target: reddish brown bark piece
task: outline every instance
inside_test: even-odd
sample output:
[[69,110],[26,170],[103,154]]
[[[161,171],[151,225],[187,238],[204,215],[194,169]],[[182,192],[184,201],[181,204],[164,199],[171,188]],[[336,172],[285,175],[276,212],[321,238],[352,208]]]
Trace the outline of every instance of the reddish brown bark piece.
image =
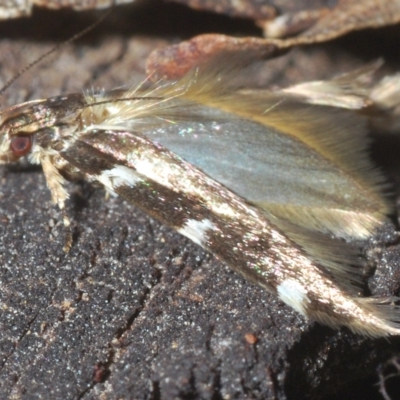
[[[400,19],[400,0],[384,0],[380,2],[373,0],[366,0],[362,2],[355,0],[341,0],[334,9],[323,8],[311,10],[303,10],[298,12],[285,14],[272,20],[265,20],[255,17],[257,24],[263,27],[267,34],[277,36],[287,36],[297,32],[302,31],[300,35],[285,39],[276,39],[268,38],[264,39],[251,37],[237,38],[221,35],[201,35],[187,41],[161,49],[155,50],[150,56],[147,62],[147,71],[152,74],[157,70],[157,75],[172,78],[180,76],[193,66],[222,50],[235,51],[252,50],[256,56],[273,57],[280,51],[294,46],[328,41],[353,31],[368,28],[377,28],[398,23]],[[196,5],[200,5],[200,1],[195,1]]]
[[208,34],[195,37],[188,41],[186,41],[160,49],[154,50],[147,59],[146,68],[147,72],[152,75],[153,79],[165,78],[174,79],[182,76],[196,64],[214,56],[222,51],[237,52],[245,50],[247,55],[255,58],[270,57],[276,53],[277,47],[273,44],[268,43],[263,39],[250,37],[244,38],[236,38],[224,35],[216,34]]
[[[320,18],[316,20],[315,24],[296,38],[289,39],[284,41],[284,46],[321,42],[333,39],[353,31],[369,28],[377,28],[398,23],[400,20],[400,0],[383,0],[385,1],[369,0],[360,1],[354,0],[341,0],[336,7],[331,10],[321,10]],[[267,21],[265,26],[270,27],[274,22]]]
[[[277,11],[278,8],[281,14],[309,9],[316,9],[329,6],[332,7],[332,0],[302,0],[301,2],[294,0],[286,0],[283,2],[279,0],[169,0],[183,4],[194,9],[203,10],[222,14],[234,17],[247,18],[255,20],[275,18]],[[44,7],[51,9],[71,8],[78,11],[92,9],[100,9],[120,4],[133,3],[135,0],[0,0],[0,19],[7,19],[30,15],[34,6]]]

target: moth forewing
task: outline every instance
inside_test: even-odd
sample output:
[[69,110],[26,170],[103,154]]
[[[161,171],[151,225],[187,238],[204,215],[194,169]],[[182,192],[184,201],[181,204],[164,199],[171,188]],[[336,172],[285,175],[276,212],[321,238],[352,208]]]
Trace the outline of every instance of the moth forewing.
[[67,194],[64,188],[64,177],[77,177],[102,183],[109,192],[118,194],[218,256],[243,275],[279,296],[282,300],[302,314],[334,327],[345,325],[356,332],[372,336],[399,334],[398,314],[372,301],[355,297],[354,283],[360,280],[349,272],[358,252],[342,240],[338,254],[338,238],[367,238],[384,220],[389,207],[380,189],[383,179],[370,163],[365,153],[365,125],[358,117],[329,108],[306,105],[288,95],[236,90],[231,85],[232,77],[239,72],[227,60],[223,65],[220,58],[176,82],[162,84],[150,89],[92,95],[69,95],[22,105],[3,111],[1,158],[4,164],[27,154],[32,162],[41,162],[53,198],[62,209]]

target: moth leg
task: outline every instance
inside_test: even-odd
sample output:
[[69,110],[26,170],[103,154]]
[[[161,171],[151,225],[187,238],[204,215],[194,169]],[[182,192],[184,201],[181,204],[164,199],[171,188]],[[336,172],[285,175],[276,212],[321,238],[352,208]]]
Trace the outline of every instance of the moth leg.
[[64,241],[63,251],[66,253],[69,253],[73,243],[73,232],[70,226],[66,229],[65,243]]
[[41,159],[41,163],[48,187],[51,193],[52,201],[55,204],[57,204],[61,211],[63,216],[63,222],[66,229],[66,236],[65,243],[63,248],[65,252],[69,252],[71,248],[73,241],[73,235],[71,227],[71,222],[67,214],[65,207],[65,201],[68,199],[69,195],[63,186],[66,182],[65,178],[61,175],[57,169],[54,164],[51,156],[43,156]]
[[111,197],[115,197],[118,195],[115,192],[106,186],[104,186],[105,194],[105,201],[108,201]]
[[44,156],[40,159],[41,163],[48,187],[51,193],[52,201],[54,204],[58,204],[59,207],[62,211],[65,207],[65,201],[69,196],[67,192],[63,186],[66,182],[65,178],[61,176],[57,168],[55,167],[51,156]]

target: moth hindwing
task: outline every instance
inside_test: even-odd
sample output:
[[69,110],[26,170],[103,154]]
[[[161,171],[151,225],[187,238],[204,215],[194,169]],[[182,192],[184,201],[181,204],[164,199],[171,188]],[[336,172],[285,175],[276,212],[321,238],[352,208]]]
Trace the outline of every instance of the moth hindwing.
[[244,276],[273,293],[300,313],[332,327],[345,325],[355,332],[371,336],[400,334],[398,311],[376,300],[357,297],[359,278],[352,268],[358,261],[358,252],[345,241],[368,237],[384,221],[390,208],[381,193],[382,177],[373,167],[366,155],[365,124],[361,117],[340,109],[306,104],[292,94],[237,89],[230,84],[239,70],[228,61],[218,60],[198,68],[179,81],[160,84],[153,88],[84,95],[75,94],[24,103],[1,112],[0,162],[11,163],[26,155],[32,163],[41,164],[54,202],[63,210],[68,194],[64,187],[66,179],[82,179],[103,184],[108,192],[119,195],[215,254]]

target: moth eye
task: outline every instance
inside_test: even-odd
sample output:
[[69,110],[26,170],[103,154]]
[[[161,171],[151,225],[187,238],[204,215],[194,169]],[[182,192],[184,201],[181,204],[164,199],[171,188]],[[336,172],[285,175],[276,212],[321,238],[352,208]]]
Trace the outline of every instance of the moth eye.
[[10,145],[10,149],[16,156],[21,157],[25,155],[30,151],[32,144],[31,136],[15,136],[11,141]]

